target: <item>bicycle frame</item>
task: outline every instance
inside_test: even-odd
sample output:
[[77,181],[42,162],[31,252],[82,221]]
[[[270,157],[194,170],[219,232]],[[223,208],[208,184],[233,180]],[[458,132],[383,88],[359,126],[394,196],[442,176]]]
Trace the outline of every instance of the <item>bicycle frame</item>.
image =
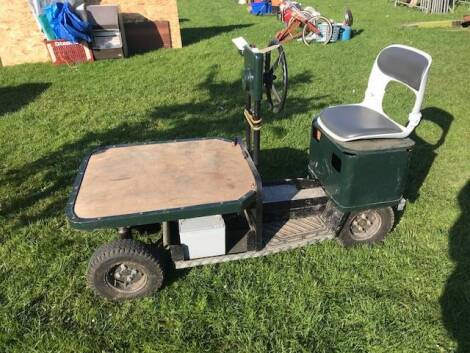
[[290,18],[287,27],[276,34],[275,37],[280,44],[283,44],[287,42],[298,38],[302,36],[302,32],[300,29],[306,26],[308,27],[309,31],[318,34],[322,33],[317,26],[313,23],[298,9],[294,7],[291,7],[283,11],[282,17],[286,16],[285,12],[290,11],[289,16]]

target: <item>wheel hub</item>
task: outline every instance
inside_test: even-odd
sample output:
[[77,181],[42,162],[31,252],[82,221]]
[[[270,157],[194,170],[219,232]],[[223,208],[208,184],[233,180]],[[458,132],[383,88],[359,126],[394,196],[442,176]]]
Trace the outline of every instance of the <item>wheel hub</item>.
[[380,228],[382,223],[381,218],[378,213],[374,210],[367,210],[355,216],[351,222],[350,227],[352,237],[356,240],[366,240],[372,238],[377,232]]
[[273,70],[267,71],[269,72],[264,73],[263,82],[266,85],[271,86],[276,78],[277,78],[274,74]]
[[108,273],[106,277],[106,282],[112,287],[118,290],[128,292],[134,292],[139,290],[144,287],[147,281],[147,277],[145,273],[136,264],[126,263],[122,263],[113,267]]

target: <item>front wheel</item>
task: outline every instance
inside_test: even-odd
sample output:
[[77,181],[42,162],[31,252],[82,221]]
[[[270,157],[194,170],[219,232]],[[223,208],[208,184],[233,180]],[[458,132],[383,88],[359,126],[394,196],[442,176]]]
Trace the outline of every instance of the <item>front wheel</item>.
[[394,213],[392,207],[385,207],[387,208],[376,209],[372,209],[351,213],[338,236],[339,241],[346,247],[350,247],[358,245],[379,243],[383,241],[386,236],[391,230],[394,224]]
[[142,297],[150,294],[160,288],[163,282],[163,269],[159,260],[154,252],[149,246],[141,242],[130,239],[121,239],[102,246],[97,249],[90,260],[87,276],[88,283],[95,293],[102,297],[112,300],[124,300]]

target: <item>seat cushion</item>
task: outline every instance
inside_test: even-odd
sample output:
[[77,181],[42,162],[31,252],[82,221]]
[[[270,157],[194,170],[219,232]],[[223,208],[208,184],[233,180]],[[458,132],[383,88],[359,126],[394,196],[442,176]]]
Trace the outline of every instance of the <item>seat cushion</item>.
[[341,105],[328,108],[321,112],[320,116],[320,120],[323,126],[332,133],[346,140],[361,139],[365,139],[371,136],[383,135],[403,132],[402,129],[396,124],[385,116],[371,109],[358,105]]

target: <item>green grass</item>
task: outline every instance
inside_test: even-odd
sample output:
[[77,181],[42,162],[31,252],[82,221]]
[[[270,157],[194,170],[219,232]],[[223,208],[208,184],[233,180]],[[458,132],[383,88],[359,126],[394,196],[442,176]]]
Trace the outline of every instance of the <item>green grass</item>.
[[[383,246],[345,250],[333,241],[265,258],[197,268],[174,274],[163,290],[150,298],[119,304],[99,300],[86,286],[84,274],[93,249],[115,237],[113,231],[80,232],[70,229],[63,212],[65,203],[81,158],[96,145],[204,136],[234,137],[243,133],[243,95],[240,89],[241,60],[229,39],[242,35],[262,47],[281,26],[273,17],[253,17],[233,1],[179,0],[184,49],[163,50],[119,61],[98,62],[73,68],[38,64],[0,69],[0,352],[412,352],[470,352],[470,119],[468,115],[469,31],[401,29],[400,23],[462,16],[466,9],[461,6],[455,16],[431,16],[404,8],[395,8],[390,1],[314,1],[325,15],[339,19],[345,5],[351,6],[360,33],[349,42],[310,47],[294,42],[286,46],[292,84],[285,112],[277,116],[265,112],[262,147],[264,177],[305,176],[310,123],[313,116],[328,105],[361,100],[374,59],[380,49],[392,43],[410,44],[430,53],[434,58],[424,108],[424,120],[417,130],[416,145],[407,193],[410,201],[400,221]],[[412,102],[407,91],[393,87],[385,103],[387,111],[404,118]]]

